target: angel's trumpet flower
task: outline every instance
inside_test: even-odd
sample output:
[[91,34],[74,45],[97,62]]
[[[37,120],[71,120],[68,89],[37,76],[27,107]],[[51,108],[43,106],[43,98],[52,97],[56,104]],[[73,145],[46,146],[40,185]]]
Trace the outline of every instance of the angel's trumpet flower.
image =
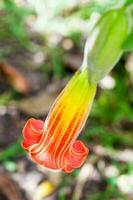
[[104,14],[98,22],[90,34],[85,47],[85,51],[83,63],[81,69],[75,74],[66,87],[61,93],[56,100],[50,111],[48,116],[45,122],[41,121],[42,120],[29,119],[24,128],[23,131],[24,140],[22,146],[28,151],[31,158],[36,162],[50,169],[57,170],[63,170],[66,172],[71,172],[74,168],[78,168],[82,165],[86,158],[88,153],[88,149],[85,146],[80,140],[76,140],[83,127],[85,123],[91,107],[95,94],[96,90],[96,86],[99,80],[105,76],[114,66],[119,59],[123,52],[121,47],[127,36],[129,32],[129,23],[128,16],[126,12],[125,8],[116,10],[112,10]]
[[30,118],[24,127],[23,132],[24,140],[22,146],[28,151],[30,156],[32,160],[50,169],[57,170],[61,169],[67,172],[71,172],[74,168],[78,168],[82,165],[86,158],[88,153],[88,149],[85,146],[80,140],[76,140],[80,132],[83,127],[89,113],[92,104],[96,89],[96,85],[90,85],[88,78],[88,73],[87,69],[77,72],[70,81],[66,87],[61,93],[56,100],[50,111],[48,116],[45,122],[38,120]]

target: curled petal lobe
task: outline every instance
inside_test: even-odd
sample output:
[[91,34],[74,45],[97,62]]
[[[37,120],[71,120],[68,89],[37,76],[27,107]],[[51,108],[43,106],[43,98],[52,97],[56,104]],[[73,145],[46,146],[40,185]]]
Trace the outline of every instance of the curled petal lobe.
[[88,154],[88,150],[85,146],[81,141],[78,140],[74,142],[74,143],[68,151],[67,150],[64,157],[65,161],[64,170],[69,173],[69,172],[73,171],[74,168],[78,168],[81,167],[81,166],[84,162]]
[[38,142],[39,142],[42,136],[44,123],[42,123],[44,122],[40,120],[36,120],[32,118],[30,119],[29,119],[23,129],[23,134],[24,140],[22,144],[23,147],[27,150],[29,149],[31,145],[33,145]]
[[84,162],[88,154],[88,150],[85,146],[80,140],[76,140],[84,125],[88,116],[95,93],[96,89],[96,85],[91,85],[88,80],[88,74],[87,70],[83,70],[85,71],[80,71],[75,74],[66,87],[57,98],[50,111],[45,121],[37,120],[32,118],[28,120],[23,130],[23,134],[24,140],[22,146],[28,151],[30,156],[33,161],[46,167],[53,170],[62,170],[68,173],[72,172],[75,168],[79,168]]

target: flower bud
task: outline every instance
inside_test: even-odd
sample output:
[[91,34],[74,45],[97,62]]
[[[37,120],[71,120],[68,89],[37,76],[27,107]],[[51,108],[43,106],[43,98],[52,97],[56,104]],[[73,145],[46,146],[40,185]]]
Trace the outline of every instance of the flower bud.
[[84,58],[82,68],[87,67],[88,67],[90,76],[91,82],[96,83],[100,80],[107,74],[109,73],[114,66],[118,61],[123,52],[121,47],[129,32],[129,17],[124,8],[121,8],[123,9],[109,11],[102,16],[96,24],[93,30],[91,31],[85,46]]

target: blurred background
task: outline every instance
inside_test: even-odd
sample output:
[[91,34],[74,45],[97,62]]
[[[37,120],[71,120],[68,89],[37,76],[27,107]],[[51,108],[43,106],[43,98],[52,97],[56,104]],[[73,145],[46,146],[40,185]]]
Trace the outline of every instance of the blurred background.
[[109,9],[120,6],[124,1],[112,0],[99,0],[95,1],[83,0],[0,0],[0,200],[101,200],[133,200],[133,53],[126,52],[112,72],[99,83],[98,89],[91,113],[87,122],[86,126],[80,135],[80,137],[91,151],[84,165],[70,174],[66,174],[62,172],[54,173],[34,164],[28,157],[20,146],[22,129],[27,119],[31,117],[45,119],[51,105],[59,93],[74,73],[80,66],[82,62],[84,45],[89,32],[93,27],[100,16]]

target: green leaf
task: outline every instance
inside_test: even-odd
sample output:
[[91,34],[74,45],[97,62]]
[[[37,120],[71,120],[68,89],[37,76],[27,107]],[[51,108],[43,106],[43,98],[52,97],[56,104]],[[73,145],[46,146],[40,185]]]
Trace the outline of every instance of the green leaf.
[[129,51],[127,52],[133,51],[133,32],[129,34],[129,35],[124,42],[122,46],[122,47],[124,51]]
[[126,0],[125,4],[127,5],[132,4],[133,4],[133,0]]
[[17,143],[12,144],[4,150],[2,151],[0,151],[0,161],[9,160],[7,159],[13,158],[17,156],[21,155],[25,153],[22,148],[20,142],[20,140],[19,140],[17,141],[15,142]]

